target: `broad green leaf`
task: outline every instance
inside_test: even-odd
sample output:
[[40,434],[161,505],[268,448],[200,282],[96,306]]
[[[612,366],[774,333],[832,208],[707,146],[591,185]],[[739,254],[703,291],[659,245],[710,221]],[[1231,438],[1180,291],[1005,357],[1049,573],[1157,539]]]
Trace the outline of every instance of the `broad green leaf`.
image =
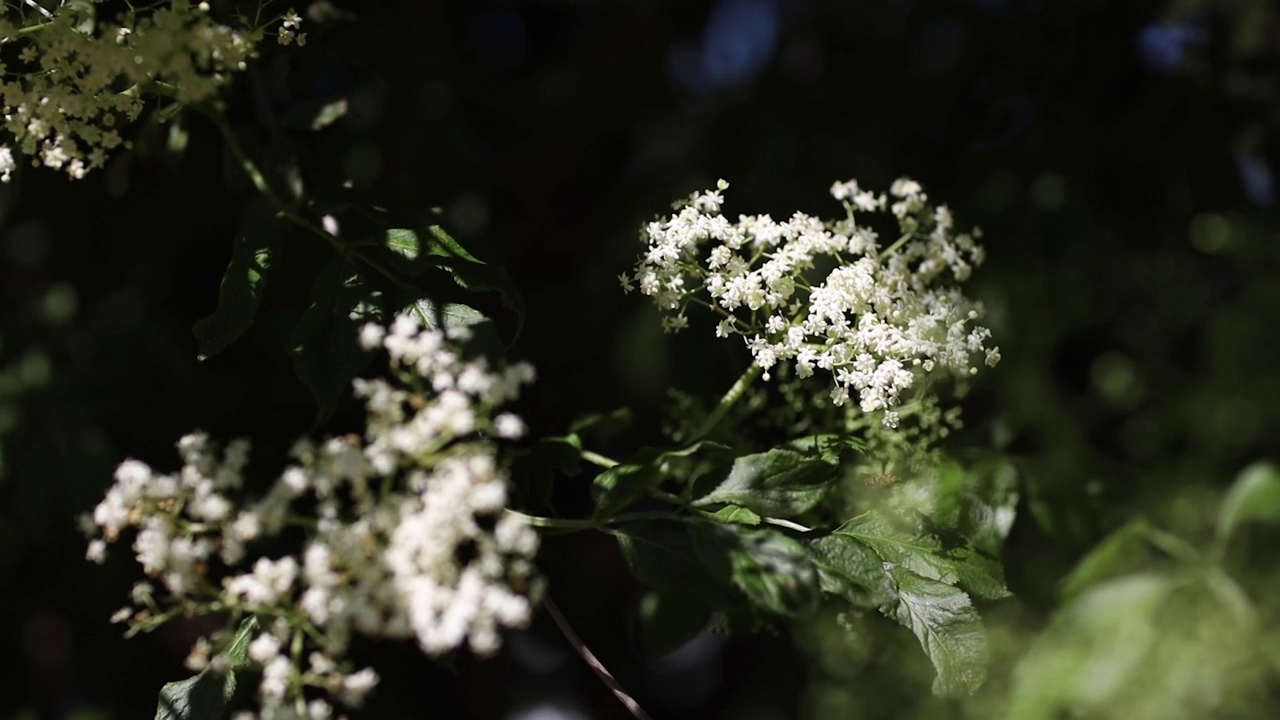
[[819,595],[817,572],[801,544],[779,532],[710,522],[638,521],[621,526],[618,535],[624,554],[638,579],[653,589],[666,592],[691,592],[712,608],[733,614],[763,610],[777,614],[794,616],[811,612],[816,606]]
[[231,259],[222,279],[217,306],[213,313],[195,322],[193,329],[198,345],[198,358],[203,361],[225,350],[252,325],[266,288],[268,274],[275,260],[278,231],[272,218],[262,218],[252,222],[238,234],[233,243]]
[[747,508],[763,516],[780,517],[795,517],[811,509],[819,503],[834,484],[838,476],[838,467],[830,463],[793,450],[774,449],[765,453],[743,456],[736,459],[728,476],[708,494],[694,501],[694,505],[732,504]]
[[631,462],[623,463],[605,470],[593,480],[592,491],[596,506],[595,513],[596,518],[607,518],[647,495],[650,490],[658,486],[663,478],[659,465],[662,452],[653,448],[645,448],[640,451]]
[[409,229],[387,229],[385,237],[385,246],[411,261],[416,260],[421,254],[421,245],[415,232]]
[[378,313],[371,303],[377,297],[355,269],[339,257],[324,268],[314,282],[310,305],[294,328],[292,338],[295,372],[310,389],[317,403],[317,426],[331,415],[341,397],[349,391],[353,378],[370,363],[372,356],[361,347],[358,341],[359,328],[364,322],[375,319]]
[[1280,521],[1280,468],[1269,462],[1259,462],[1247,467],[1240,473],[1220,506],[1217,530],[1218,542],[1223,544],[1240,524],[1253,521]]
[[958,585],[980,597],[996,599],[1008,596],[999,563],[971,548],[944,549],[937,537],[923,533],[912,533],[898,527],[885,515],[872,511],[851,519],[831,534],[839,536],[846,536],[871,548],[887,563],[905,568],[925,578],[950,585]]
[[898,596],[896,605],[884,608],[884,612],[912,631],[934,666],[936,675],[933,685],[934,694],[946,696],[960,696],[974,693],[986,679],[989,651],[984,627],[967,594],[956,587],[920,576],[903,567],[892,567],[887,571],[895,585]]
[[607,469],[594,479],[592,493],[596,503],[595,518],[606,518],[644,497],[661,483],[666,476],[669,461],[692,457],[704,451],[723,451],[725,446],[707,440],[680,449],[666,451],[656,448],[643,448],[629,461]]
[[729,583],[732,565],[727,554],[716,557],[702,558],[695,543],[695,535],[704,533],[708,527],[720,527],[715,525],[694,525],[672,519],[668,521],[638,521],[622,524],[616,535],[625,558],[638,580],[645,585],[660,592],[676,593],[683,592],[692,593],[711,608],[723,611],[741,610],[745,602]]
[[649,660],[656,660],[675,650],[694,637],[707,626],[711,613],[709,608],[693,594],[686,592],[667,592],[649,591],[642,597],[636,619],[639,644]]
[[839,596],[857,608],[874,608],[888,605],[895,601],[897,592],[885,569],[885,561],[870,547],[847,535],[832,534],[817,539],[807,540],[805,544],[818,571],[821,589],[827,593]]
[[1110,534],[1079,561],[1075,567],[1062,581],[1062,597],[1068,600],[1078,595],[1089,588],[1109,579],[1137,571],[1152,559],[1150,540],[1151,526],[1144,518],[1136,518]]
[[1126,689],[1148,661],[1150,652],[1165,630],[1157,620],[1157,612],[1175,586],[1175,581],[1162,575],[1145,574],[1121,577],[1087,589],[1067,603],[1054,617],[1049,626],[1036,640],[1016,668],[1008,717],[1033,720],[1083,716],[1094,709],[1106,707],[1118,695]]
[[467,327],[488,321],[487,317],[475,309],[465,305],[456,303],[437,303],[427,299],[419,299],[402,309],[398,315],[408,315],[419,321],[427,329],[443,329],[457,327]]
[[760,524],[762,520],[761,516],[754,512],[748,509],[731,505],[727,505],[712,514],[716,519],[722,522],[754,526]]
[[253,696],[256,690],[254,682],[244,682],[246,674],[251,676],[255,674],[246,670],[252,665],[247,656],[247,647],[260,628],[256,619],[251,616],[242,622],[231,644],[224,653],[228,663],[227,672],[218,672],[210,668],[186,680],[166,684],[160,691],[155,720],[224,720],[238,704]]

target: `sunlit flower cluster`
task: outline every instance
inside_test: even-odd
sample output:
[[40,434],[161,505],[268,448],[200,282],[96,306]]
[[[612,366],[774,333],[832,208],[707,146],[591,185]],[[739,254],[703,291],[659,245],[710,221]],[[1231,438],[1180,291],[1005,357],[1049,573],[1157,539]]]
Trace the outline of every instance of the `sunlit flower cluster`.
[[[497,411],[534,377],[528,364],[494,369],[483,359],[465,356],[466,329],[422,330],[413,319],[401,318],[388,330],[366,325],[360,338],[365,347],[386,349],[397,381],[357,380],[355,393],[364,400],[368,415],[366,434],[295,443],[291,463],[258,501],[242,503],[249,443],[237,439],[221,450],[204,434],[190,434],[178,443],[184,466],[174,475],[161,474],[135,459],[120,464],[113,485],[87,521],[90,560],[104,561],[108,544],[132,534],[135,557],[151,580],[135,586],[132,603],[115,617],[145,631],[178,614],[229,613],[233,618],[256,615],[262,628],[247,646],[248,658],[262,668],[259,712],[242,718],[329,718],[334,702],[357,707],[379,679],[371,668],[355,669],[344,659],[353,635],[413,639],[432,657],[464,646],[483,656],[499,649],[501,629],[528,623],[537,584],[532,561],[539,537],[520,515],[506,512],[507,484],[492,439],[520,437],[525,427],[516,416]],[[219,643],[204,639],[193,648],[187,665],[199,670],[218,658]]]
[[[721,318],[715,330],[718,337],[741,336],[766,378],[777,363],[792,362],[797,378],[808,378],[820,370],[832,376],[831,401],[840,406],[855,397],[863,413],[882,412],[884,425],[894,427],[899,420],[895,408],[907,389],[939,371],[962,375],[975,373],[974,356],[993,366],[1000,358],[987,329],[973,324],[981,316],[981,306],[965,297],[958,287],[984,259],[979,232],[959,233],[947,206],[932,207],[918,182],[900,178],[887,195],[868,192],[852,181],[834,184],[830,192],[846,206],[846,218],[828,222],[799,212],[780,222],[767,215],[741,216],[733,223],[721,213],[726,181],[676,204],[675,215],[649,223],[641,232],[648,248],[633,271],[619,277],[624,289],[649,295],[664,314],[663,329],[674,333],[688,326],[687,308],[704,304]],[[873,221],[888,215],[898,236],[884,247]]]
[[[16,166],[15,151],[31,158],[34,165],[58,169],[77,179],[93,169],[102,167],[109,152],[126,144],[119,130],[143,111],[145,90],[164,94],[185,105],[206,100],[247,65],[267,32],[268,23],[258,27],[225,25],[211,15],[208,2],[169,0],[136,8],[114,18],[94,17],[106,8],[96,2],[61,2],[46,10],[47,3],[7,2],[0,6],[0,51],[5,52],[0,67],[5,127],[14,144],[0,144],[0,180],[8,181]],[[300,19],[292,10],[283,17],[277,36],[281,44],[305,42]]]

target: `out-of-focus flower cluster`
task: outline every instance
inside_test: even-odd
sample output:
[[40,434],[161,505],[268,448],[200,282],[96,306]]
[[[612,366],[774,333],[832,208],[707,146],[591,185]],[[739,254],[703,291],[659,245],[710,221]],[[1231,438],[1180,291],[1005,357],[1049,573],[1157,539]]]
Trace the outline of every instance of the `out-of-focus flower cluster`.
[[[899,416],[894,409],[907,389],[936,373],[973,374],[976,355],[992,366],[1000,359],[998,349],[989,345],[990,331],[973,323],[981,316],[982,306],[966,298],[958,287],[984,259],[978,231],[959,233],[946,206],[932,207],[918,182],[900,178],[886,195],[864,191],[853,181],[835,184],[830,192],[846,206],[846,218],[829,222],[798,212],[780,223],[767,215],[740,216],[735,224],[720,213],[727,182],[675,204],[675,215],[649,223],[641,233],[648,246],[633,272],[619,277],[625,291],[637,288],[664,312],[663,329],[672,333],[687,327],[686,309],[691,305],[705,305],[721,318],[716,328],[717,337],[742,336],[767,380],[771,368],[782,362],[792,362],[796,378],[808,378],[820,369],[832,377],[831,401],[841,406],[854,396],[863,412],[882,412],[885,426],[896,427]],[[886,246],[867,220],[890,215],[899,235]]]
[[[515,416],[498,410],[534,378],[531,367],[519,363],[500,370],[461,352],[467,330],[422,330],[415,321],[402,317],[388,331],[369,324],[360,337],[366,348],[383,347],[389,354],[397,381],[356,380],[356,391],[368,410],[366,434],[295,443],[290,464],[261,499],[247,503],[239,501],[249,449],[247,440],[232,441],[222,451],[202,433],[185,436],[178,444],[184,467],[168,476],[132,459],[118,466],[114,484],[85,524],[92,536],[88,559],[103,562],[108,544],[131,534],[136,558],[151,580],[134,586],[133,603],[114,618],[141,632],[180,614],[226,613],[232,618],[257,615],[263,629],[248,645],[248,657],[262,667],[260,714],[242,718],[329,718],[333,701],[357,707],[378,680],[372,668],[354,670],[344,658],[353,635],[414,639],[432,657],[465,646],[482,656],[499,649],[501,628],[526,625],[537,583],[532,563],[539,537],[518,515],[506,512],[507,486],[492,439],[520,437],[525,425]],[[229,633],[221,634],[222,643],[203,640],[192,650],[188,665],[197,670],[218,659]],[[296,535],[306,538],[292,553],[279,549]]]
[[[274,20],[257,27],[225,25],[211,16],[208,2],[169,0],[130,10],[113,19],[98,22],[99,1],[59,3],[52,11],[34,3],[7,2],[0,6],[0,70],[5,126],[14,144],[0,144],[0,180],[7,181],[16,167],[15,148],[35,164],[62,170],[74,179],[104,165],[108,152],[124,144],[119,128],[138,117],[144,107],[143,88],[159,89],[183,104],[205,101],[247,65]],[[288,11],[275,34],[281,44],[306,42],[298,14]]]

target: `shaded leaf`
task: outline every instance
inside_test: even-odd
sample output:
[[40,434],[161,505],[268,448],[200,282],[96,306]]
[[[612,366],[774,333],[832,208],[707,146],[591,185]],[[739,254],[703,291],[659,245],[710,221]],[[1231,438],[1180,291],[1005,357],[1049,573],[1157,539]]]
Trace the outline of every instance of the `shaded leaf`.
[[1109,579],[1137,571],[1151,560],[1152,554],[1149,539],[1152,528],[1145,519],[1139,518],[1131,521],[1110,534],[1079,561],[1073,570],[1063,579],[1061,592],[1064,599],[1071,599],[1091,587]]
[[888,605],[896,599],[896,590],[884,568],[884,560],[869,547],[847,535],[832,534],[805,542],[819,574],[820,586],[824,592],[842,597],[856,607],[871,608]]
[[1141,669],[1162,631],[1154,619],[1156,610],[1166,601],[1175,583],[1162,575],[1143,574],[1118,578],[1085,590],[1059,610],[1044,633],[1038,638],[1016,668],[1008,716],[1031,720],[1057,718],[1104,705],[1124,690]]
[[310,305],[294,328],[292,339],[295,372],[310,389],[317,404],[317,425],[331,415],[339,400],[350,388],[352,379],[371,361],[371,355],[362,349],[358,341],[358,330],[365,322],[377,319],[378,311],[372,303],[377,296],[365,283],[356,270],[339,257],[324,268],[314,282]]
[[593,480],[592,494],[596,504],[595,518],[606,518],[644,497],[661,483],[666,476],[664,466],[673,459],[688,458],[704,451],[720,451],[726,449],[722,445],[709,441],[704,441],[676,450],[664,450],[656,448],[643,448],[629,461],[607,469]]
[[819,596],[817,572],[801,544],[779,532],[706,522],[640,521],[622,525],[618,535],[624,554],[637,578],[650,587],[660,591],[693,593],[712,608],[734,614],[754,614],[757,609],[783,615],[800,615],[814,610]]
[[223,654],[228,662],[228,671],[219,672],[210,668],[186,680],[166,684],[160,691],[155,720],[222,720],[230,716],[232,710],[254,696],[257,688],[255,682],[246,682],[246,675],[257,675],[254,671],[245,672],[252,666],[247,656],[247,647],[259,629],[257,619],[251,616],[242,622],[231,644]]
[[249,223],[235,238],[230,261],[222,279],[217,306],[214,312],[196,321],[192,329],[198,344],[198,359],[205,360],[223,351],[238,339],[253,323],[266,288],[268,274],[275,262],[278,231],[272,218],[261,218]]
[[698,597],[690,593],[677,591],[669,592],[649,591],[642,597],[637,615],[637,631],[639,643],[645,654],[651,660],[656,660],[678,648],[699,634],[707,626],[712,612]]
[[774,449],[764,453],[743,456],[736,459],[728,476],[706,495],[694,501],[693,505],[732,504],[748,508],[763,516],[780,517],[794,517],[811,509],[821,501],[834,484],[838,475],[838,467],[830,463],[793,450]]

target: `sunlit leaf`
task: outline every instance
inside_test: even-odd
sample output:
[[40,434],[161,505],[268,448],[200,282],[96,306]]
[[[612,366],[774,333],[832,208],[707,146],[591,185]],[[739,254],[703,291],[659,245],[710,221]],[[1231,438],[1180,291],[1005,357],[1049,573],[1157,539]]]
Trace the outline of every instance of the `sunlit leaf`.
[[727,477],[706,495],[694,501],[694,505],[732,504],[747,508],[763,516],[780,517],[794,517],[811,509],[821,501],[834,484],[838,476],[838,468],[831,463],[793,450],[775,449],[764,453],[743,456],[736,459]]
[[1260,462],[1249,466],[1240,472],[1220,507],[1217,528],[1218,540],[1223,543],[1242,523],[1260,521],[1280,521],[1280,468],[1269,462]]

